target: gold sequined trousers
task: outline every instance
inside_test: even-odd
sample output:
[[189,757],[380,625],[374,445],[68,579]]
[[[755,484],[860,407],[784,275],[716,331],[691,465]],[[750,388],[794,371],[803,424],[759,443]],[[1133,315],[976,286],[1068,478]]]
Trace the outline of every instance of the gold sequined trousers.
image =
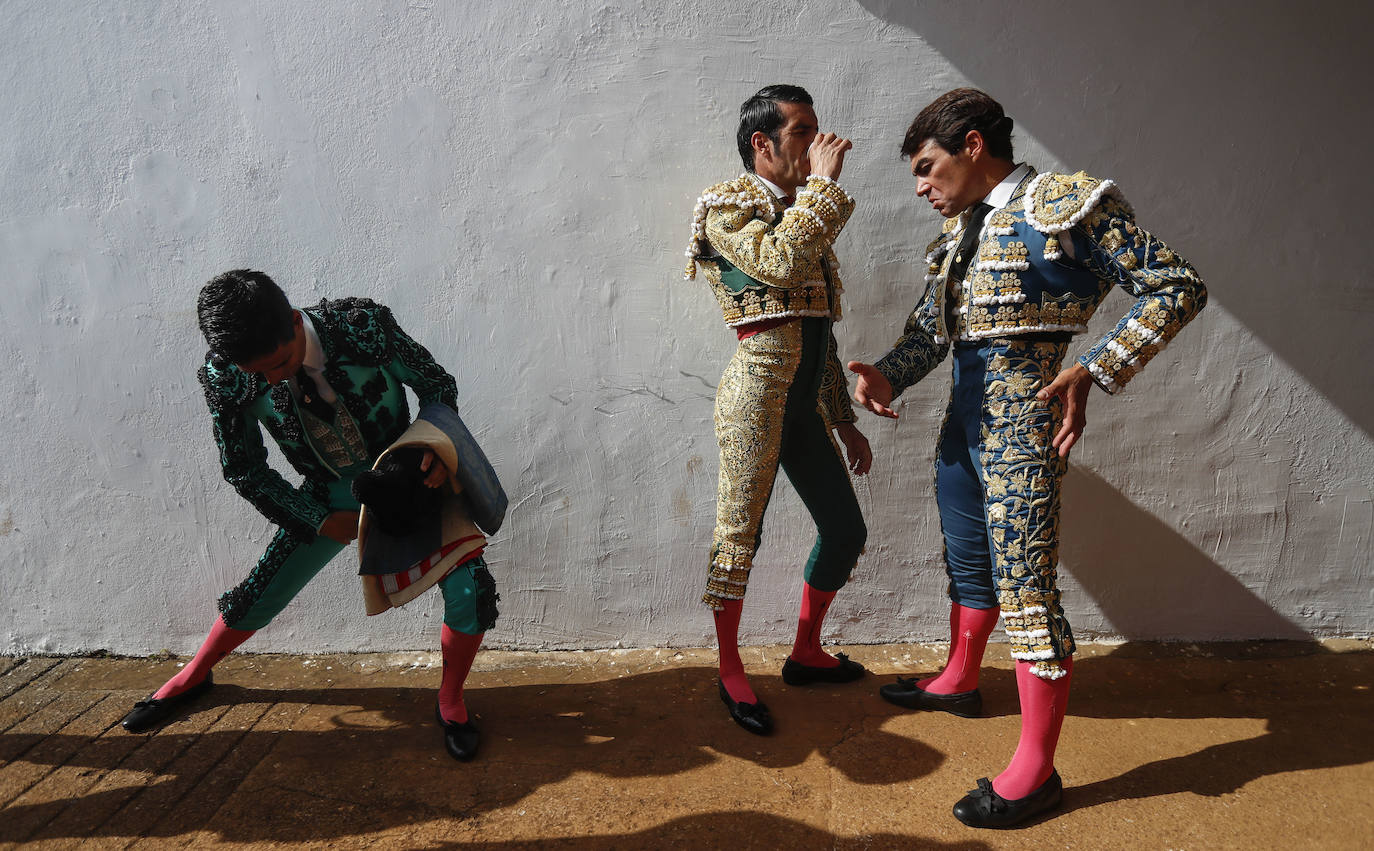
[[703,602],[713,609],[722,609],[724,600],[743,599],[754,555],[759,545],[763,519],[780,466],[817,523],[817,537],[804,571],[805,582],[822,591],[836,591],[846,583],[866,540],[866,529],[841,452],[822,416],[817,395],[828,350],[830,320],[807,316],[743,339],[719,383],[714,418],[720,453],[716,525]]

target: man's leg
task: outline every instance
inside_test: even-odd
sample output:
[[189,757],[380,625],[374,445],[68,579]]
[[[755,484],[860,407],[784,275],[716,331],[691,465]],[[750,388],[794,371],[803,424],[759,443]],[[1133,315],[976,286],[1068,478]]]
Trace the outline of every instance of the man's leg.
[[478,556],[454,568],[440,583],[445,609],[444,621],[441,631],[441,645],[444,665],[439,694],[440,712],[445,721],[460,723],[468,722],[468,714],[463,698],[464,684],[485,632],[494,626],[497,616],[495,583],[482,557]]
[[[999,610],[993,582],[992,563],[984,502],[984,494],[976,441],[970,448],[968,422],[977,423],[982,397],[972,410],[951,410],[936,457],[936,494],[943,538],[951,602],[950,621],[950,647],[947,662],[939,675],[918,681],[916,686],[926,692],[938,695],[965,694],[977,690],[982,659],[988,639],[998,620]],[[955,401],[965,394],[956,392]]]
[[986,509],[999,601],[1017,672],[1022,718],[1021,741],[1008,768],[991,783],[991,792],[1014,805],[985,806],[990,796],[974,792],[956,805],[955,815],[971,826],[1003,826],[1009,818],[1020,821],[1056,806],[1061,785],[1054,772],[1053,759],[1066,707],[1075,641],[1060,602],[1057,580],[1060,486],[1067,465],[1050,444],[1063,416],[1058,399],[1039,403],[1033,395],[1057,375],[1066,344],[1016,340],[990,345],[981,460],[987,496]]
[[938,676],[918,680],[904,677],[879,689],[884,699],[907,708],[944,711],[969,718],[981,714],[981,695],[977,690],[981,663],[987,641],[998,619],[998,602],[994,585],[979,448],[985,362],[982,347],[959,344],[953,352],[954,383],[935,458],[935,491],[941,525],[951,607],[950,618],[950,649],[946,665]]
[[344,546],[324,535],[307,542],[279,528],[253,570],[243,582],[220,597],[218,605],[221,613],[193,660],[180,672],[160,688],[150,700],[139,701],[123,721],[125,728],[133,732],[149,729],[164,720],[176,709],[170,703],[206,681],[213,666],[275,617],[294,597]]
[[978,689],[981,664],[988,640],[997,623],[1000,611],[996,608],[985,609],[971,608],[952,602],[950,616],[950,646],[946,664],[937,676],[926,678],[918,681],[917,686],[928,693],[939,695],[947,695],[968,693]]
[[[840,660],[824,652],[821,642],[823,621],[837,592],[847,581],[866,542],[867,531],[846,466],[819,413],[813,410],[796,418],[787,429],[781,454],[781,465],[815,522],[818,533],[804,571],[804,586],[796,636],[790,659],[800,665],[816,668],[840,667]],[[858,667],[852,674],[855,678],[863,673]]]
[[1021,730],[1017,748],[1008,767],[992,781],[994,789],[1006,799],[1013,800],[1027,797],[1048,779],[1054,767],[1054,756],[1066,711],[1072,668],[1072,656],[1062,661],[1064,676],[1049,681],[1031,673],[1031,663],[1016,662],[1016,677],[1022,717]]
[[786,401],[801,355],[801,324],[794,322],[761,332],[743,341],[721,379],[716,398],[714,421],[720,453],[716,525],[704,602],[712,609],[719,650],[721,683],[731,702],[758,705],[739,656],[737,641],[744,594],[777,471]]
[[497,617],[495,584],[483,558],[479,556],[454,568],[440,583],[445,609],[440,641],[443,661],[443,670],[438,696],[437,716],[444,733],[445,748],[455,759],[466,761],[475,756],[480,740],[479,731],[471,721],[464,700],[464,686],[485,632],[494,626]]
[[253,635],[255,631],[231,629],[225,625],[222,617],[217,617],[207,637],[194,657],[180,672],[161,687],[153,696],[160,700],[175,697],[204,681],[213,666]]

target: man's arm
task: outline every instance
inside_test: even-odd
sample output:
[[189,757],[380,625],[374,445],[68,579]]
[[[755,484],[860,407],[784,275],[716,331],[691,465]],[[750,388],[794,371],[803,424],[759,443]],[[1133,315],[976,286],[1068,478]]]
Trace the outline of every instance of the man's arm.
[[1205,305],[1208,297],[1203,282],[1189,263],[1135,223],[1129,204],[1112,188],[1089,214],[1065,236],[1074,240],[1074,255],[1103,279],[1122,287],[1136,297],[1136,302],[1116,327],[1036,395],[1042,402],[1058,396],[1064,405],[1063,421],[1051,444],[1065,458],[1085,428],[1088,390],[1093,382],[1110,394],[1118,391],[1182,329]]
[[823,415],[829,427],[834,428],[845,423],[855,423],[857,418],[848,393],[847,377],[838,359],[838,347],[833,332],[828,335],[827,352],[818,395]]
[[[407,334],[399,325],[388,308],[378,305],[378,316],[380,323],[388,337],[389,347],[392,356],[387,368],[399,380],[415,391],[421,409],[430,404],[437,403],[443,404],[457,412],[456,380],[437,362],[426,348]],[[426,450],[420,464],[421,470],[427,473],[424,482],[427,487],[436,488],[448,480],[450,472],[444,463],[430,450]]]
[[225,480],[271,522],[306,540],[312,540],[330,513],[329,507],[288,482],[267,463],[268,455],[262,439],[259,423],[245,406],[235,403],[232,392],[228,392],[214,380],[218,374],[210,364],[201,367],[200,375],[210,409],[213,431]]
[[407,334],[399,325],[388,308],[378,305],[377,316],[379,323],[387,337],[388,350],[391,356],[386,368],[398,380],[412,388],[416,394],[421,408],[436,401],[458,411],[456,380],[437,362],[426,348]]
[[1107,196],[1076,230],[1086,247],[1085,264],[1097,274],[1131,293],[1137,300],[1117,326],[1077,360],[1098,385],[1111,394],[1117,392],[1206,306],[1206,288],[1194,268],[1159,239],[1137,226],[1128,205],[1117,196]]
[[[927,284],[927,289],[906,321],[902,335],[889,352],[871,366],[858,362],[850,362],[849,369],[860,376],[854,397],[868,409],[882,416],[896,418],[896,414],[888,406],[908,388],[921,380],[948,355],[949,342],[936,342],[936,322],[938,309],[934,282]],[[943,237],[932,245],[943,241]]]
[[798,193],[795,203],[787,209],[776,225],[756,217],[753,208],[729,205],[713,207],[706,215],[706,236],[712,248],[751,278],[774,287],[789,287],[813,283],[819,278],[816,268],[817,258],[833,243],[854,209],[854,201],[835,181],[823,176],[813,175]]

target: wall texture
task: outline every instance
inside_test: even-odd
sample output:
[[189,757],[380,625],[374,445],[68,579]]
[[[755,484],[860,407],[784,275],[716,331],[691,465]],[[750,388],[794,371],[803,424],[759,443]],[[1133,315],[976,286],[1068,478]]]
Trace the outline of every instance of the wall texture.
[[[192,651],[214,615],[213,598],[246,574],[270,529],[221,479],[194,370],[203,352],[192,309],[199,284],[228,267],[266,269],[301,303],[348,294],[383,299],[458,377],[464,416],[490,451],[513,500],[509,521],[488,552],[504,594],[494,644],[530,648],[708,644],[711,621],[698,600],[714,513],[713,389],[733,346],[704,284],[679,280],[692,205],[701,188],[740,171],[731,140],[737,104],[765,82],[798,82],[815,94],[823,126],[856,140],[841,180],[861,204],[837,246],[847,269],[847,319],[837,329],[844,356],[880,356],[921,291],[920,251],[938,225],[894,152],[910,116],[944,89],[971,83],[993,91],[1016,119],[1018,152],[1033,163],[1115,177],[1147,225],[1196,263],[1211,288],[1211,307],[1119,398],[1095,393],[1066,492],[1063,563],[1068,608],[1081,636],[1199,639],[1369,634],[1374,615],[1369,556],[1374,525],[1374,402],[1368,353],[1374,301],[1362,235],[1370,172],[1350,154],[1372,133],[1369,68],[1348,69],[1373,18],[1366,3],[1330,4],[1343,13],[1306,16],[1287,3],[1161,4],[1104,12],[1100,4],[1057,4],[1052,16],[1023,5],[816,0],[795,11],[710,0],[677,8],[644,0],[542,2],[94,3],[12,0],[0,7],[0,254],[4,279],[0,326],[0,652]],[[949,373],[945,368],[906,395],[898,423],[863,419],[876,451],[875,471],[858,489],[872,529],[869,551],[829,622],[828,635],[858,642],[943,638],[946,607],[929,467]],[[437,593],[379,618],[364,618],[351,557],[339,558],[249,649],[299,651],[434,647],[441,612]],[[794,493],[778,489],[746,610],[746,641],[788,641],[811,527]],[[1093,331],[1105,332],[1128,303],[1118,294],[1099,312]]]

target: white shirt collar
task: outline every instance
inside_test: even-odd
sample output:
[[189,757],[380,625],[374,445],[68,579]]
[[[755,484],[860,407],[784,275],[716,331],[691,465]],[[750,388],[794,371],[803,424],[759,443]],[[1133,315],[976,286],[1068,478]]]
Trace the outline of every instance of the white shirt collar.
[[778,198],[784,198],[787,194],[778,185],[755,173],[754,176],[760,181]]
[[1029,172],[1031,167],[1027,164],[1021,163],[997,185],[993,188],[983,200],[994,209],[999,209],[1007,204],[1016,188]]

